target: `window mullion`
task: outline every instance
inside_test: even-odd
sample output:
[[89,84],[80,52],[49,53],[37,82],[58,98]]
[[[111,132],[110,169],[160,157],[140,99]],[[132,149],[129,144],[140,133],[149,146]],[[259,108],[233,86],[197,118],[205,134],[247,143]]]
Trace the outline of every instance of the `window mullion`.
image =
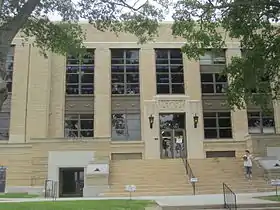
[[168,52],[168,67],[169,81],[169,94],[172,94],[172,89],[171,74],[171,69],[170,66],[171,68],[171,63],[170,58],[171,60],[170,51],[169,49]]

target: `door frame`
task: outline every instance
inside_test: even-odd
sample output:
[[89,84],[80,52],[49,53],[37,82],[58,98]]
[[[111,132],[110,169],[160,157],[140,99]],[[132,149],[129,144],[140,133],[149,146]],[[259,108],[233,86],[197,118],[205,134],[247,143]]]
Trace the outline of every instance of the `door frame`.
[[[174,145],[176,144],[175,141],[175,132],[178,131],[182,131],[183,133],[183,141],[182,143],[184,147],[183,150],[184,151],[186,156],[187,156],[187,147],[186,130],[184,129],[180,129],[181,128],[177,129],[161,129],[160,132],[160,158],[163,159],[172,159],[181,158],[185,155],[180,155],[180,157],[175,157],[175,149]],[[163,138],[162,133],[164,131],[171,132],[172,149],[172,154],[170,158],[166,157],[164,157],[163,152],[163,144],[162,144],[164,136]]]

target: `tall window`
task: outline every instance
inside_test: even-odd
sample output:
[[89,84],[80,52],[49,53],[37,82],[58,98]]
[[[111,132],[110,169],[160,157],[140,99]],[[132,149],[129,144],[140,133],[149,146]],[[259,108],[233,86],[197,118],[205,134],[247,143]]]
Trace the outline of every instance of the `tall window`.
[[7,56],[6,65],[6,79],[8,92],[11,93],[12,91],[12,86],[13,74],[14,58],[14,54],[15,46],[11,46],[11,48],[10,48]]
[[203,56],[200,56],[200,63],[201,65],[205,65],[222,64],[226,64],[226,59],[225,50],[207,50]]
[[86,53],[82,56],[76,56],[68,55],[67,59],[66,74],[66,94],[71,95],[90,95],[94,94],[94,49],[87,49],[87,53]]
[[218,73],[201,73],[201,85],[202,93],[207,94],[219,94],[224,93],[227,87],[228,83],[227,77]]
[[229,112],[205,112],[203,113],[204,121],[204,133],[205,139],[212,139],[232,138],[231,116],[231,113]]
[[70,114],[65,116],[65,137],[71,138],[86,137],[93,137],[94,135],[94,115],[92,114]]
[[113,141],[122,140],[132,140],[130,141],[137,140],[141,140],[141,125],[140,114],[126,113],[114,113],[116,114],[112,114],[111,121],[112,119],[112,139]]
[[247,112],[248,120],[248,126],[249,132],[250,134],[271,133],[275,133],[275,129],[274,118],[273,114],[267,114],[263,112]]
[[139,82],[139,50],[135,49],[111,49],[111,82],[112,88],[111,86],[111,91],[113,95],[132,95],[139,94],[140,85]]
[[180,49],[157,49],[155,50],[156,58],[156,67],[157,89],[157,94],[184,94],[185,92],[184,84],[184,80],[183,59],[182,54]]

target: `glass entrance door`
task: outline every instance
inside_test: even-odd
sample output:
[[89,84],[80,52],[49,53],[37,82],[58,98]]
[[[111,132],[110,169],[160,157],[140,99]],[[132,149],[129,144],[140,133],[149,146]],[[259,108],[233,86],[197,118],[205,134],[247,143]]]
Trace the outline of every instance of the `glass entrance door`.
[[165,130],[161,130],[161,136],[160,140],[161,148],[161,158],[180,158],[185,156],[186,154],[186,149],[185,130],[183,129],[163,129]]

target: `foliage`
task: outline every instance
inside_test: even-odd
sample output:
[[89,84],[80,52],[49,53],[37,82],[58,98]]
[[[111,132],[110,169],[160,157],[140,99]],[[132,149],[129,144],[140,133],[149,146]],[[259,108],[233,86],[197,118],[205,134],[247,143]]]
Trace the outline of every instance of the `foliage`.
[[278,80],[280,64],[280,37],[279,35],[280,29],[277,24],[280,17],[280,0],[185,0],[179,0],[175,7],[173,30],[174,36],[181,36],[186,39],[186,43],[183,48],[188,57],[196,59],[205,52],[205,49],[210,48],[219,49],[226,48],[226,37],[229,37],[229,41],[239,39],[240,41],[243,54],[232,59],[230,65],[224,70],[223,74],[228,74],[231,79],[229,87],[227,91],[228,100],[230,107],[244,108],[246,104],[251,102],[265,108],[272,98],[278,100],[280,91],[280,81]]
[[[41,49],[43,53],[50,51],[62,54],[75,51],[83,46],[83,42],[85,35],[81,27],[78,23],[81,19],[86,19],[96,28],[101,31],[106,30],[117,32],[125,31],[134,34],[138,37],[140,42],[146,41],[154,37],[157,33],[158,24],[164,17],[168,9],[168,0],[157,0],[147,1],[142,4],[137,1],[135,2],[127,0],[0,0],[0,14],[1,22],[0,24],[1,44],[9,45],[17,33],[21,30],[23,36],[28,38],[32,37],[35,45]],[[62,20],[62,22],[52,22],[49,18],[52,14],[57,14]]]

